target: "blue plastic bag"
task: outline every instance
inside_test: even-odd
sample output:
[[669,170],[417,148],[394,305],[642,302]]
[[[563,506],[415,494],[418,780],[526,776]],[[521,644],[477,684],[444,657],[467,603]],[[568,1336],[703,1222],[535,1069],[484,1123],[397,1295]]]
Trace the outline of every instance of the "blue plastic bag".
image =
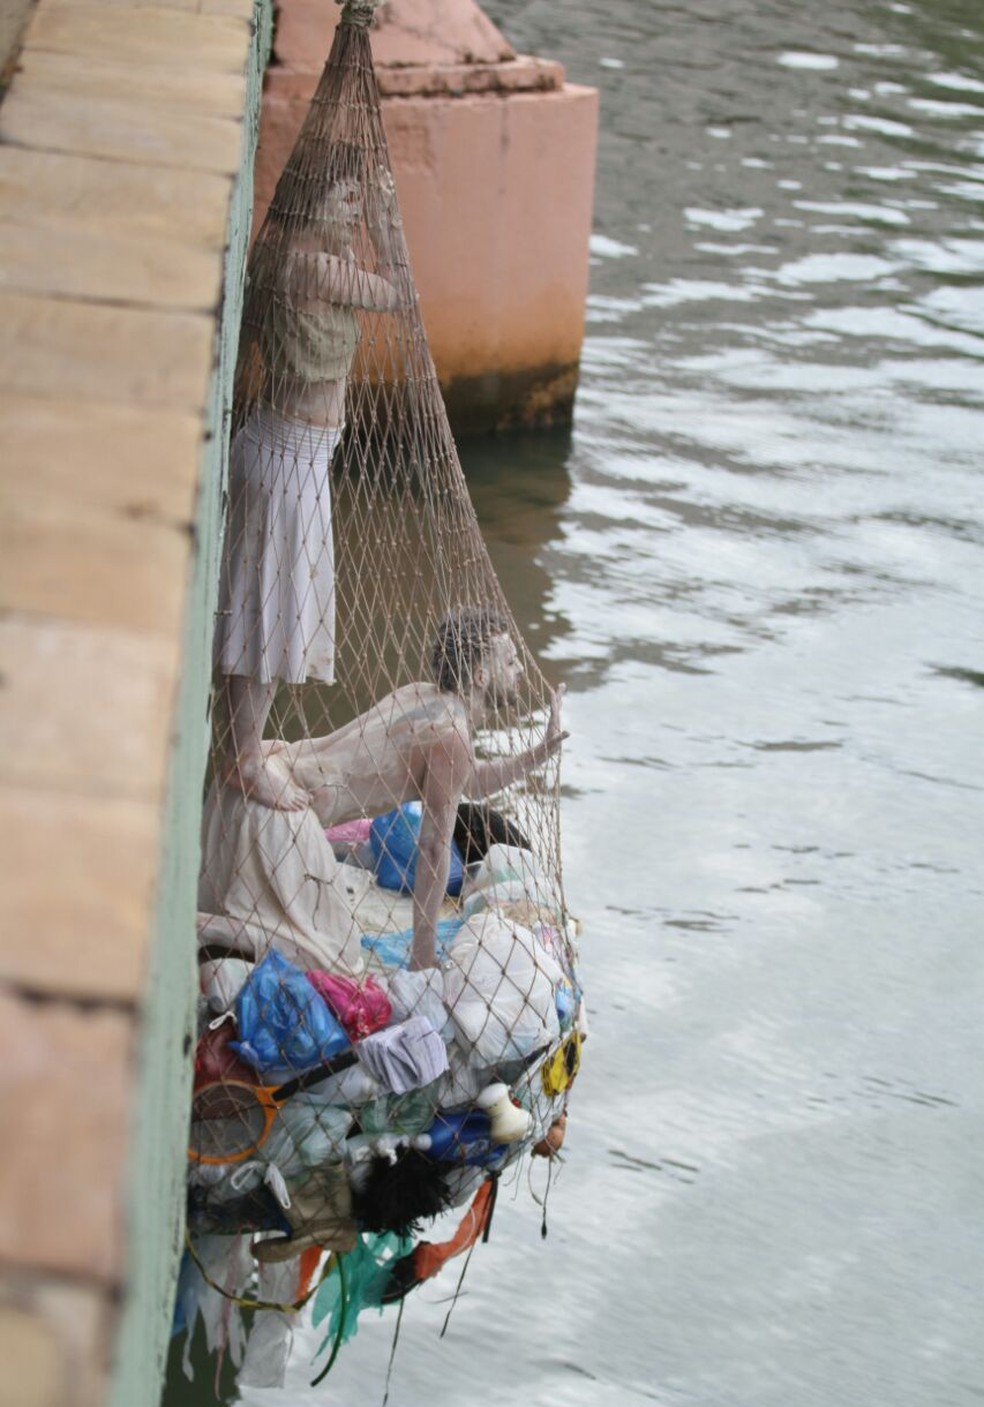
[[[377,881],[381,887],[410,894],[414,887],[422,809],[421,803],[413,801],[373,819],[370,829],[370,843]],[[458,895],[463,885],[464,868],[460,852],[456,843],[451,840],[451,863],[447,887],[447,894]]]
[[299,1073],[317,1066],[346,1049],[350,1044],[348,1036],[328,1005],[301,971],[272,948],[250,974],[237,997],[236,1010],[239,1040],[229,1041],[229,1046],[270,1081],[286,1081]]
[[[396,933],[364,934],[360,938],[361,947],[370,952],[385,966],[403,968],[409,965],[413,940],[413,928]],[[436,955],[440,962],[446,961],[452,941],[464,922],[459,916],[438,921],[436,932]]]

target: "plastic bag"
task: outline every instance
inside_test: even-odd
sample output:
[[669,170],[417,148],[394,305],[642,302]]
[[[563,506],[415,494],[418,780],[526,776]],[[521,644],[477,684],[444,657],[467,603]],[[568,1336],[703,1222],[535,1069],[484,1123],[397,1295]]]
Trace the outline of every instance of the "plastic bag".
[[359,1314],[366,1308],[381,1308],[383,1294],[393,1263],[413,1249],[413,1241],[390,1232],[360,1235],[356,1247],[342,1258],[341,1267],[324,1280],[314,1298],[312,1321],[316,1327],[328,1318],[328,1330],[316,1353],[321,1354],[334,1342],[344,1342],[357,1332]]
[[392,1016],[392,1008],[386,994],[371,976],[365,978],[361,983],[347,976],[319,971],[309,971],[306,975],[308,980],[325,1000],[344,1027],[351,1041],[357,1041],[388,1024]]
[[392,1005],[393,1016],[396,1021],[403,1021],[414,1015],[424,1016],[447,1039],[453,1038],[453,1030],[448,1029],[448,1016],[443,1001],[443,978],[439,969],[433,968],[410,972],[404,968],[387,975],[389,999]]
[[493,911],[486,911],[466,921],[455,940],[444,975],[445,1002],[463,1049],[470,1052],[472,1063],[493,1066],[502,1061],[524,1058],[542,1046],[556,1044],[560,1028],[554,992],[564,978],[563,972],[529,930],[505,921]]
[[466,896],[474,891],[515,881],[519,882],[527,893],[545,896],[548,903],[551,897],[551,887],[542,870],[531,851],[519,847],[501,844],[493,844],[479,864],[474,867],[465,890]]
[[[375,863],[377,881],[381,887],[409,894],[414,888],[422,807],[420,802],[410,802],[373,820],[370,829],[370,844]],[[451,841],[451,862],[446,892],[451,895],[460,894],[465,870],[457,844]]]
[[[361,947],[372,954],[378,962],[388,967],[406,968],[410,960],[413,942],[413,929],[409,928],[395,933],[363,934],[360,941]],[[451,943],[461,927],[462,918],[456,917],[439,920],[436,935],[436,955],[440,962],[446,961]]]
[[[278,1310],[267,1310],[253,1317],[247,1340],[246,1348],[238,1378],[238,1386],[278,1389],[283,1388],[296,1315]],[[300,1263],[295,1259],[282,1264],[258,1266],[258,1296],[262,1300],[274,1303],[290,1303],[297,1297]]]
[[306,1171],[344,1158],[346,1137],[353,1122],[353,1116],[349,1111],[326,1104],[322,1090],[296,1093],[285,1101],[281,1107],[270,1135],[259,1151],[259,1157],[266,1163],[276,1165],[288,1183]]
[[345,1031],[328,1006],[303,973],[275,950],[271,949],[250,975],[237,997],[236,1010],[239,1038],[228,1045],[263,1074],[268,1081],[286,1081],[298,1073],[317,1066],[348,1047],[350,1043]]
[[236,998],[255,964],[229,956],[199,963],[199,986],[212,1011],[219,1012],[228,1011],[234,1004]]

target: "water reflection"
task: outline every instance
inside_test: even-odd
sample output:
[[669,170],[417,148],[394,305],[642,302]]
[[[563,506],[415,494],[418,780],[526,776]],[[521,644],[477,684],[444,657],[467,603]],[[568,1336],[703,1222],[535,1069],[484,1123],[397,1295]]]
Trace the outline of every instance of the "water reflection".
[[549,651],[564,635],[568,626],[549,609],[550,578],[540,561],[540,548],[557,534],[559,518],[571,490],[567,467],[573,435],[568,427],[544,432],[516,432],[504,437],[464,440],[458,450],[495,570],[507,593],[522,632],[534,653]]

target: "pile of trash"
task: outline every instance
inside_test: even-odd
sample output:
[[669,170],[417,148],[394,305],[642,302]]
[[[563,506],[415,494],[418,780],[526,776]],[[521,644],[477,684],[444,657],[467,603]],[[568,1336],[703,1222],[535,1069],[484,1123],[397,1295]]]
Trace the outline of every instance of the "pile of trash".
[[[200,1020],[189,1145],[188,1250],[180,1288],[178,1324],[190,1337],[201,1314],[212,1351],[229,1351],[243,1381],[271,1387],[281,1382],[294,1307],[313,1297],[315,1321],[330,1317],[328,1340],[337,1346],[354,1331],[361,1308],[397,1301],[487,1231],[497,1177],[529,1151],[552,1157],[563,1140],[569,1089],[578,1069],[585,1024],[572,927],[547,876],[515,827],[487,809],[481,828],[464,816],[438,933],[438,967],[409,970],[419,803],[409,803],[380,818],[338,826],[325,835],[351,898],[365,964],[363,971],[328,970],[286,957],[273,938],[264,954],[247,958],[200,943]],[[422,1239],[425,1223],[470,1203],[462,1227],[443,1247]],[[269,1307],[255,1322],[249,1346],[239,1309],[252,1303]],[[385,913],[390,927],[373,932],[371,919]]]

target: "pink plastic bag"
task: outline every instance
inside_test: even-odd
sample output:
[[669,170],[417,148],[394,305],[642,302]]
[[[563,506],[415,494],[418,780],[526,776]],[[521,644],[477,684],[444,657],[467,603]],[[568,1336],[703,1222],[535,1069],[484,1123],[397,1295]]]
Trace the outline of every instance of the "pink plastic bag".
[[371,822],[369,818],[351,820],[325,829],[326,837],[330,843],[360,843],[369,839],[371,827]]
[[356,1041],[387,1025],[392,1017],[392,1007],[386,994],[371,976],[366,977],[362,984],[351,978],[322,971],[308,971],[307,978],[328,1004],[344,1028],[351,1041]]

